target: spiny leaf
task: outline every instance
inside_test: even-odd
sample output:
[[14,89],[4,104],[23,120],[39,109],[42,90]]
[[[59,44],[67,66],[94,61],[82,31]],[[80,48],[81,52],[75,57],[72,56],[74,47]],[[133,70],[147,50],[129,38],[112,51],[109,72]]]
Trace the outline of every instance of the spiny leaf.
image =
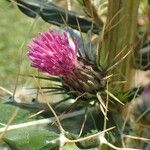
[[86,32],[90,30],[95,33],[99,33],[100,29],[98,25],[91,21],[84,18],[79,17],[79,16],[74,14],[73,12],[65,10],[62,8],[55,5],[47,0],[17,0],[18,6],[22,12],[30,17],[34,17],[34,18],[38,15],[42,17],[46,22],[59,26],[66,25],[78,30],[79,30],[78,24],[79,24],[82,32]]
[[43,93],[47,93],[58,94],[67,94],[67,92],[62,90],[61,91],[56,89],[52,90],[47,90],[43,91]]
[[44,110],[48,108],[47,104],[45,103],[37,103],[33,104],[29,103],[18,103],[14,101],[10,101],[12,102],[7,102],[2,105],[6,106],[4,105],[8,106],[7,105],[14,107],[17,107],[28,110],[29,111],[34,113],[40,111],[40,110]]
[[40,76],[28,75],[26,76],[29,77],[36,78],[40,79],[53,81],[58,82],[62,81],[61,80],[60,78],[56,77],[49,76],[49,77]]
[[[16,105],[12,105],[5,103],[0,103],[0,122],[4,124],[6,124],[11,117],[11,116],[15,111],[18,107]],[[20,108],[13,122],[14,123],[24,122],[29,121],[28,117],[31,115],[32,115],[34,114],[30,112],[32,111],[26,110],[28,109],[25,110],[20,107]]]
[[[58,139],[59,135],[54,132],[50,131],[47,130],[42,128],[36,127],[31,127],[29,128],[19,129],[7,132],[4,136],[3,139],[12,149],[13,150],[47,150],[54,150],[59,148],[59,141]],[[49,145],[48,146],[48,147],[45,146]]]
[[56,103],[55,106],[56,107],[61,104],[71,99],[71,97],[67,97],[63,99]]
[[88,149],[95,148],[99,146],[99,140],[97,139],[91,139],[89,140],[76,143],[77,147],[83,149]]
[[32,88],[26,88],[29,89],[37,89],[35,90],[40,89],[46,89],[44,90],[48,89],[61,91],[62,90],[66,90],[62,87],[50,86],[52,87],[42,87],[38,88],[40,87]]
[[41,89],[53,89],[64,90],[64,88],[63,87],[51,86],[46,87],[45,85],[45,87],[41,87]]

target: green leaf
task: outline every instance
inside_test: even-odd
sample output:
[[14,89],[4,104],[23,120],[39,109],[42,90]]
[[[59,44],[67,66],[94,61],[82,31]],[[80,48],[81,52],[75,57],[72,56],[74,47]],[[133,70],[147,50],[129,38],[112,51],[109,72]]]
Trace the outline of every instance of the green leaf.
[[99,26],[93,22],[82,17],[82,18],[77,15],[74,13],[70,11],[65,10],[62,8],[55,5],[47,0],[17,0],[18,6],[22,12],[30,17],[34,17],[34,18],[38,15],[42,17],[42,19],[49,23],[59,26],[66,25],[66,24],[71,27],[77,30],[79,30],[79,28],[78,23],[79,23],[81,31],[83,32],[87,32],[90,30],[93,32],[98,34],[100,30]]
[[[0,103],[0,111],[1,109],[0,115],[1,113],[0,118],[0,122],[4,124],[7,124],[8,121],[11,117],[15,111],[18,107],[16,106],[11,105],[3,103]],[[29,116],[34,114],[32,113],[28,110],[22,109],[20,108],[16,116],[15,117],[15,118],[12,123],[16,123],[25,122],[31,120],[30,118],[29,120]],[[32,120],[36,118],[37,120],[37,117],[33,117]]]
[[13,150],[55,150],[55,149],[57,150],[59,146],[59,141],[58,139],[59,135],[54,132],[50,131],[47,130],[40,127],[41,128],[35,127],[29,127],[31,128],[27,128],[19,129],[7,132],[4,136],[3,139],[12,149]]
[[[58,134],[54,133],[55,132],[59,133],[58,127],[54,124],[53,125],[45,126],[40,125],[40,126],[25,128],[9,131],[4,135],[3,139],[12,149],[19,150],[27,150],[25,149],[32,150],[44,150],[51,149],[56,150],[58,149],[59,141],[54,139],[58,139]],[[78,135],[82,126],[84,117],[84,110],[81,114],[76,115],[76,111],[71,113],[75,115],[71,117],[61,120],[60,119],[62,126],[66,132],[70,134],[68,135],[74,135],[73,138],[74,139],[78,138]],[[100,111],[96,112],[95,107],[87,114],[87,119],[84,125],[83,131],[81,136],[83,137],[87,135],[87,133],[92,133],[93,130],[99,131],[99,127],[100,129],[102,124],[103,126],[103,121],[98,121],[102,119],[102,115],[101,117]],[[92,148],[97,147],[98,144],[96,139],[91,141],[86,141],[78,143],[77,144],[78,147],[83,148]],[[60,111],[60,110],[63,112],[61,107],[54,109]],[[72,136],[70,137],[69,138],[67,134],[67,138],[72,139]],[[12,107],[16,108],[16,106],[13,106],[9,105]],[[5,108],[7,112],[7,110],[9,108]],[[9,119],[9,117],[5,120]],[[46,129],[42,128],[46,127]],[[50,112],[49,115],[51,114],[53,116]],[[21,120],[20,120],[20,121],[24,122]],[[9,104],[4,104],[7,105]],[[22,118],[24,117],[23,115]]]
[[45,76],[39,76],[31,75],[27,75],[27,77],[38,78],[39,79],[52,81],[59,82],[61,81],[60,78],[52,76],[47,76],[49,77]]
[[[89,149],[98,147],[100,143],[98,138],[90,138],[90,139],[79,142],[77,142],[75,143],[78,148],[85,149]],[[67,133],[66,136],[70,139],[74,140],[79,138],[77,134]],[[88,136],[92,134],[93,136],[94,133],[88,133],[90,134],[86,134],[84,137]],[[94,132],[96,133],[98,131],[95,130]],[[92,132],[92,130],[90,131]]]
[[67,144],[64,146],[64,150],[81,150],[74,144]]
[[77,147],[83,149],[88,149],[95,148],[99,146],[99,140],[97,139],[90,139],[92,140],[88,140],[76,143]]

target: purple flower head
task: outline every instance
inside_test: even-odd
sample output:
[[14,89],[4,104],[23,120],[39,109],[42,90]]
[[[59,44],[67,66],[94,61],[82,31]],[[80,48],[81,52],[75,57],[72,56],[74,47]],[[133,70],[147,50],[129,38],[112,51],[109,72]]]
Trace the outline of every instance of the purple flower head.
[[28,56],[32,62],[31,66],[39,69],[40,71],[49,73],[50,75],[63,76],[67,75],[72,73],[72,72],[78,65],[77,61],[77,57],[78,45],[76,39],[70,40],[66,32],[55,31],[53,30],[49,30],[48,32],[40,33],[38,37],[34,39],[33,40],[29,45],[30,50],[27,55],[29,55]]

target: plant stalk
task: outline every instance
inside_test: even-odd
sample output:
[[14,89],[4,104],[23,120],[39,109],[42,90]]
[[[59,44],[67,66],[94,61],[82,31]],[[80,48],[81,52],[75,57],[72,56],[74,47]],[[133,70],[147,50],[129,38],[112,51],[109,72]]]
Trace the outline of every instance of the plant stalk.
[[[109,74],[113,74],[114,76],[112,77],[111,86],[114,90],[120,90],[118,91],[130,89],[131,85],[132,78],[134,74],[132,62],[134,58],[133,57],[133,51],[136,44],[135,37],[136,39],[137,25],[137,20],[139,4],[140,0],[108,0],[108,14],[106,23],[105,28],[104,39],[102,45],[102,49],[100,55],[100,64],[111,69],[107,69],[109,70]],[[126,81],[125,84],[119,84],[119,86],[114,82],[118,81]]]

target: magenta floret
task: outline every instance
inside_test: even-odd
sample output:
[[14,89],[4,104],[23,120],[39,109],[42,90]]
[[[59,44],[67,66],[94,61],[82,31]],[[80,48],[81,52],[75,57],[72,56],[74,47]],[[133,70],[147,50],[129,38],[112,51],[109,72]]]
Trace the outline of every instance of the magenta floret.
[[49,73],[50,75],[63,76],[68,75],[66,74],[71,74],[73,70],[77,67],[77,57],[78,45],[75,39],[72,42],[72,44],[69,40],[69,38],[66,32],[62,32],[50,30],[48,32],[40,33],[38,37],[34,39],[33,40],[29,45],[30,51],[28,52],[28,56],[32,62],[31,66],[39,69],[40,71]]

